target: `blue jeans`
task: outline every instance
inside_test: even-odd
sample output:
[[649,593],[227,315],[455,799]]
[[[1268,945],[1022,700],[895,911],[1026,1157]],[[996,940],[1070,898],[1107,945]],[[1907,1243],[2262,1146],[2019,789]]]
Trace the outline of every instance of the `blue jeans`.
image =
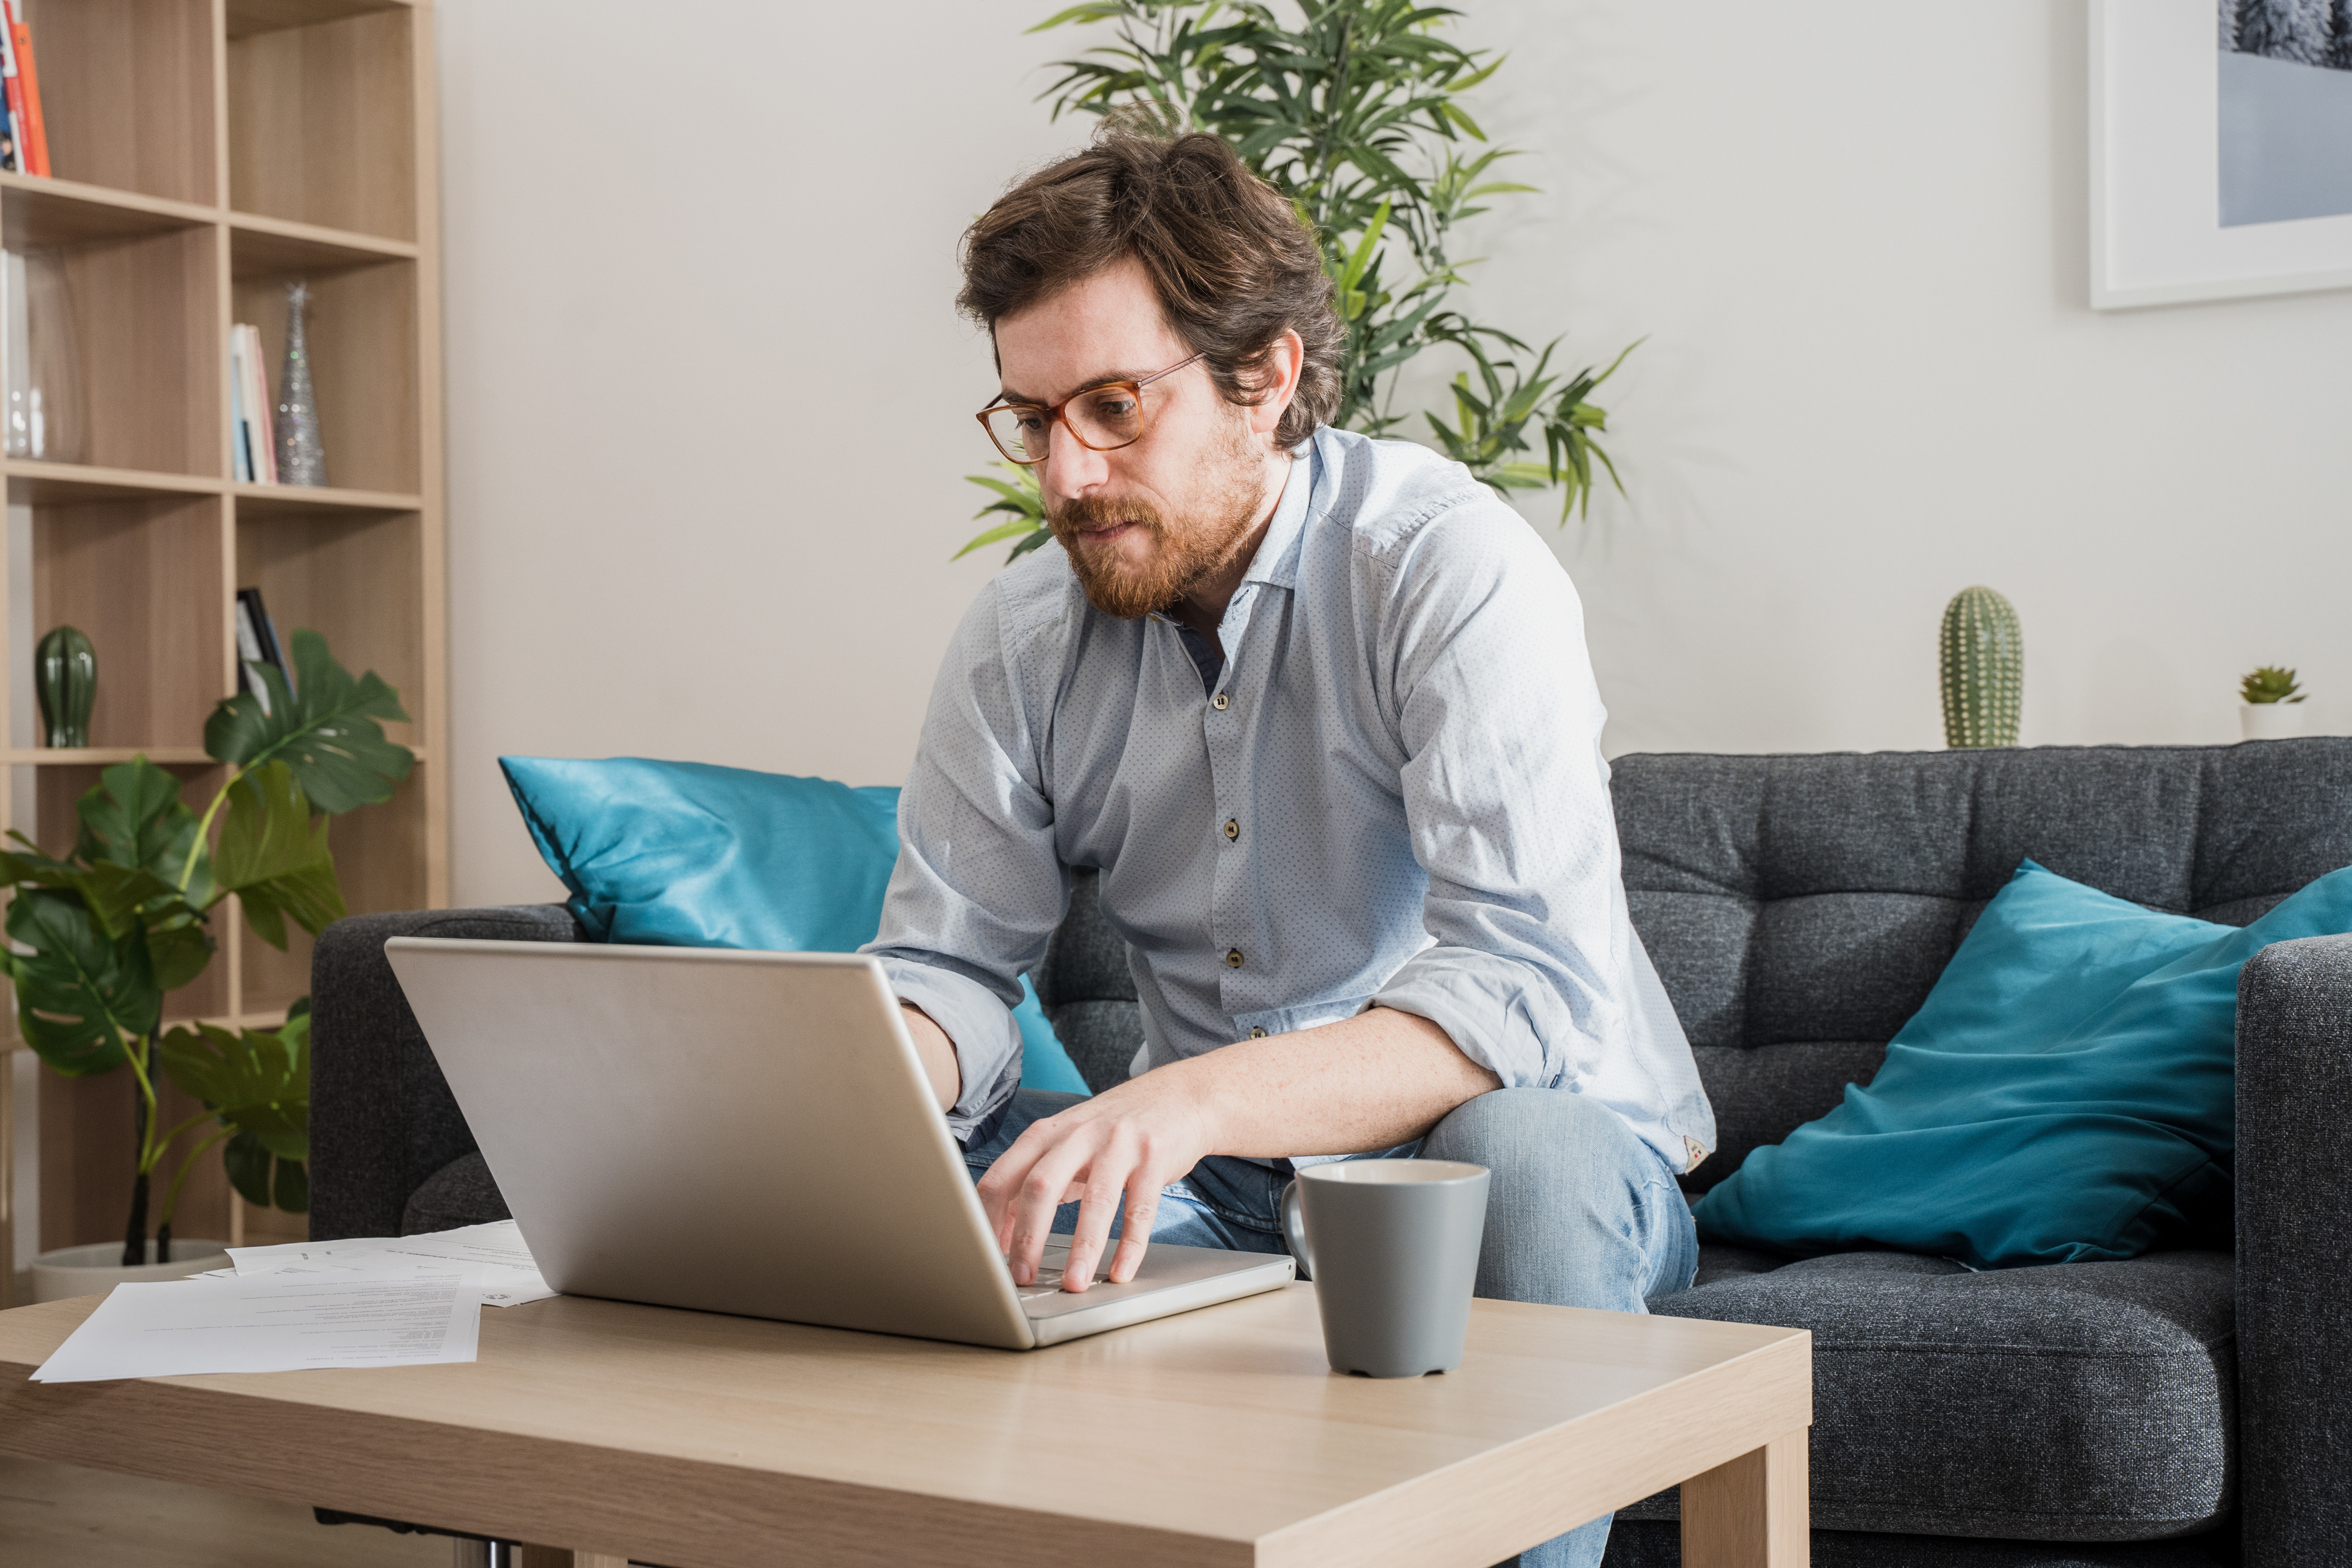
[[[1491,1298],[1641,1313],[1646,1297],[1689,1287],[1696,1268],[1697,1244],[1690,1212],[1664,1161],[1612,1112],[1578,1094],[1549,1089],[1506,1089],[1477,1096],[1446,1116],[1423,1140],[1366,1158],[1420,1157],[1472,1162],[1491,1171],[1487,1213],[1475,1294]],[[1164,1192],[1152,1224],[1154,1241],[1270,1253],[1287,1252],[1278,1214],[1289,1171],[1228,1156],[1210,1156]],[[965,1152],[976,1180],[1030,1124],[1076,1102],[1075,1096],[1024,1089],[992,1137]],[[1592,1568],[1601,1562],[1612,1516],[1604,1516],[1518,1555],[1519,1568]],[[1053,1227],[1060,1235],[1075,1231],[1079,1205],[1060,1208]]]

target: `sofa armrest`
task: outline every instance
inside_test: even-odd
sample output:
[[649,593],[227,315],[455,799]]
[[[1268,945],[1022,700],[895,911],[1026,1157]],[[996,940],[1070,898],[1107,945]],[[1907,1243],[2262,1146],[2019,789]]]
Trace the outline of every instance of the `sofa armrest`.
[[2269,1568],[2323,1568],[2352,1560],[2352,1303],[2340,1263],[2352,1228],[2352,935],[2279,942],[2247,963],[2240,976],[2237,1047],[2237,1293],[2244,1561]]
[[477,1146],[383,952],[387,938],[403,935],[481,940],[570,942],[584,939],[573,917],[561,904],[371,914],[333,922],[318,938],[312,963],[310,1237],[314,1240],[398,1234],[407,1198],[427,1177]]

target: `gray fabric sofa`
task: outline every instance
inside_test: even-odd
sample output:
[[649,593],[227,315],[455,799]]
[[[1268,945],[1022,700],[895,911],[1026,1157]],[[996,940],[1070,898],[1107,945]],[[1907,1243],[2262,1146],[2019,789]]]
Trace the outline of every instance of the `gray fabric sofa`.
[[[2238,1202],[2189,1247],[2131,1260],[1973,1273],[1948,1260],[1875,1251],[1800,1261],[1708,1246],[1694,1289],[1653,1300],[1657,1313],[1801,1326],[1815,1335],[1816,1409],[1811,1467],[1815,1563],[1941,1568],[2172,1568],[2240,1561],[2263,1568],[2337,1568],[2352,1562],[2352,1313],[2342,1276],[2352,1205],[2352,936],[2275,944],[2245,967],[2240,992]],[[1720,1150],[1685,1183],[1694,1195],[1869,1078],[1977,915],[2023,857],[2141,904],[2242,925],[2318,875],[2352,863],[2352,740],[2318,739],[2217,748],[2104,748],[1804,756],[1631,756],[1617,763],[1614,794],[1632,912],[1691,1038],[1720,1124]],[[436,1228],[503,1215],[504,1207],[381,955],[390,934],[568,941],[581,935],[562,908],[426,911],[346,920],[320,938],[314,968],[313,1237]],[[1080,876],[1069,914],[1034,979],[1058,1033],[1096,1086],[1122,1078],[1140,1036],[1125,952]],[[1664,1568],[1679,1561],[1673,1493],[1624,1510],[1607,1559],[1613,1568]]]

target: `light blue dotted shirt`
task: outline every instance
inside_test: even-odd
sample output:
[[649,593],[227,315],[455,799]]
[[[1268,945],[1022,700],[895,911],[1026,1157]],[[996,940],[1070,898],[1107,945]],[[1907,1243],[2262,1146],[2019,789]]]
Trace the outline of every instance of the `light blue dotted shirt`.
[[1419,447],[1323,428],[1299,448],[1269,531],[1218,629],[1227,661],[1211,697],[1170,619],[1118,620],[1089,606],[1059,545],[1049,543],[992,580],[964,616],[943,663],[899,808],[901,847],[875,942],[898,995],[923,1008],[956,1043],[964,1087],[949,1121],[959,1137],[991,1121],[1019,1083],[1021,1041],[1008,1011],[1066,908],[1068,867],[1098,867],[1102,912],[1128,943],[1145,1031],[1136,1072],[1243,1039],[1346,1019],[1375,1003],[1430,1018],[1506,1085],[1588,1093],[1615,1111],[1677,1172],[1714,1145],[1714,1124],[1686,1040],[1629,921],[1600,736],[1604,720],[1572,583],[1528,524],[1459,467]]

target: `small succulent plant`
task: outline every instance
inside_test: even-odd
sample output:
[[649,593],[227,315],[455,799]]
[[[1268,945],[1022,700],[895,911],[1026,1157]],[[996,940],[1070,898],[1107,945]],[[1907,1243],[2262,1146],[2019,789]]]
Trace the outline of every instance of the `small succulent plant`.
[[2268,666],[2258,668],[2242,679],[2241,692],[2243,702],[2250,705],[2285,703],[2299,703],[2306,700],[2298,686],[2295,670]]

